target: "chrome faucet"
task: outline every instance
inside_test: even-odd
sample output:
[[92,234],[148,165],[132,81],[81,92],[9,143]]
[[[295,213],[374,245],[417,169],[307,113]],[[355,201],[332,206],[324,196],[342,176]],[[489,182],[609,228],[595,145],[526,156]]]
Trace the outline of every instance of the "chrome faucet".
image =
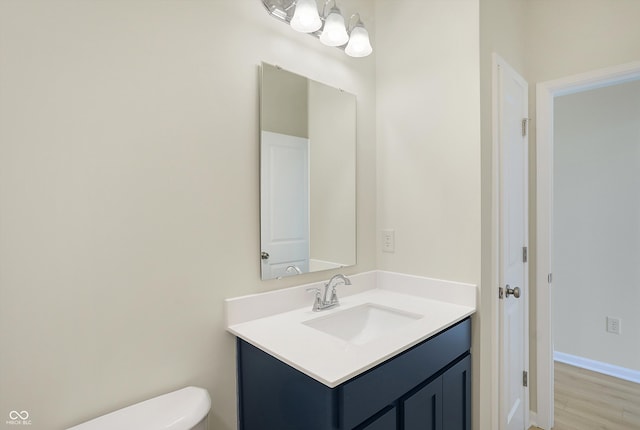
[[[351,281],[344,275],[340,274],[335,274],[328,282],[324,284],[324,294],[321,298],[321,292],[320,288],[314,287],[308,288],[307,291],[315,291],[315,298],[312,310],[315,312],[335,307],[339,305],[336,289],[340,282],[345,285],[351,285]],[[331,295],[329,299],[327,297],[331,288]]]
[[302,274],[302,272],[300,268],[298,266],[294,265],[291,265],[287,267],[285,271],[287,273],[291,273],[295,272],[297,274]]

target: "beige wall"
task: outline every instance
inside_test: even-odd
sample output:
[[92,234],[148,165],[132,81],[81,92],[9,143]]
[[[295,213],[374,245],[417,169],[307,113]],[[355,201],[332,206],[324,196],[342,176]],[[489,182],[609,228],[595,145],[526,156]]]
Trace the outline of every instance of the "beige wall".
[[347,265],[354,263],[357,231],[355,223],[356,211],[354,194],[356,165],[354,146],[356,136],[355,119],[357,107],[356,100],[353,95],[336,88],[310,81],[309,88],[310,179],[310,259]]
[[[127,1],[43,0],[0,1],[0,428],[11,410],[28,410],[35,430],[56,430],[190,383],[207,388],[213,397],[212,429],[236,429],[235,339],[224,331],[223,298],[327,278],[326,272],[279,281],[260,282],[259,248],[258,67],[262,60],[346,90],[358,96],[358,265],[344,272],[359,272],[375,268],[375,114],[374,57],[355,60],[269,17],[258,1],[137,0]],[[343,12],[360,11],[369,29],[373,30],[372,6],[365,0],[342,1]]]
[[[554,114],[554,178],[553,187],[554,209],[554,347],[556,351],[640,371],[640,343],[637,338],[640,327],[640,265],[640,97],[640,80],[556,98]],[[607,316],[620,318],[622,331],[618,335],[605,332]]]
[[[376,3],[377,31],[376,57],[378,166],[378,209],[377,213],[378,267],[382,269],[479,284],[480,280],[480,152],[479,7],[478,0],[406,0],[390,1],[380,0]],[[477,325],[474,320],[474,361],[473,402],[480,400],[479,363],[481,344]],[[383,253],[380,246],[382,229],[395,229],[395,253]],[[473,428],[478,428],[481,409],[474,404]]]
[[637,41],[640,35],[640,28],[637,24],[637,19],[640,14],[640,3],[636,0],[533,0],[527,2],[527,37],[526,60],[527,71],[532,83],[546,81],[584,72],[638,60],[640,53],[640,46]]
[[268,64],[263,64],[261,69],[260,92],[260,130],[306,138],[309,138],[308,113],[308,79],[303,76],[284,70]]
[[477,283],[480,276],[480,231],[479,227],[480,187],[478,8],[478,0],[444,1],[402,0],[376,2],[377,30],[377,69],[378,207],[378,228],[395,230],[395,253],[378,253],[378,268],[446,279]]

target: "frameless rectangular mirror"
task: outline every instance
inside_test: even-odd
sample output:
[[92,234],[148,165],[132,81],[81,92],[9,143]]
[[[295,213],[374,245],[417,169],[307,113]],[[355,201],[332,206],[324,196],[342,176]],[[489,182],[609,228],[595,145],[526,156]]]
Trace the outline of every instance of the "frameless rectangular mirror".
[[356,96],[268,64],[263,63],[261,70],[261,101],[260,109],[261,131],[260,153],[261,163],[261,274],[263,280],[348,266],[356,264]]

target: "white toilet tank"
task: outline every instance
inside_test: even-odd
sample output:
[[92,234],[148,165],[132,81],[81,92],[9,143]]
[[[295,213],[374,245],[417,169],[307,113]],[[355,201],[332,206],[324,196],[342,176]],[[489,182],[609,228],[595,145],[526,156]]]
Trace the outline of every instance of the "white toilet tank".
[[66,430],[206,430],[206,419],[211,407],[211,401],[208,391],[202,388],[191,386],[138,403],[99,417]]

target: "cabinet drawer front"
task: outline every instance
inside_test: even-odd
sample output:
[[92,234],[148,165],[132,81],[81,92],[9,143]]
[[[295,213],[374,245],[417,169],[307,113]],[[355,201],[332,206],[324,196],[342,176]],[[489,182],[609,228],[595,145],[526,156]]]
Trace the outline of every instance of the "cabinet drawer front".
[[470,349],[471,337],[471,323],[469,318],[393,358],[379,365],[366,373],[343,384],[339,389],[339,417],[341,429],[350,429],[398,399],[417,385],[433,376],[451,362]]

